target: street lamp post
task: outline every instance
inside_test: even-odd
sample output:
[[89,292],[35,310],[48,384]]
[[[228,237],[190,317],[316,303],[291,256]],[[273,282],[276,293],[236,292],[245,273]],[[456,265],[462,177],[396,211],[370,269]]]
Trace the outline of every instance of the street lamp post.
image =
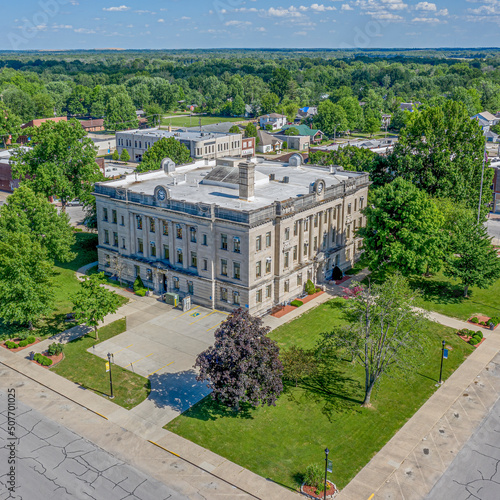
[[326,459],[325,457],[325,472],[324,491],[324,500],[326,500],[327,494],[327,480],[328,464],[328,460],[329,450],[327,447],[325,450]]
[[482,173],[481,177],[480,194],[479,198],[478,217],[477,222],[480,223],[481,208],[482,200],[482,195],[484,179],[484,172],[487,155],[486,142],[485,143],[484,152],[483,156]]
[[439,384],[441,384],[443,383],[442,378],[443,365],[445,346],[445,342],[443,339],[442,344],[442,351],[441,362],[440,371]]
[[112,353],[108,353],[107,355],[109,364],[109,368],[110,386],[110,394],[109,399],[114,399],[113,388],[112,375],[112,371],[111,366],[112,358],[114,361],[114,357]]

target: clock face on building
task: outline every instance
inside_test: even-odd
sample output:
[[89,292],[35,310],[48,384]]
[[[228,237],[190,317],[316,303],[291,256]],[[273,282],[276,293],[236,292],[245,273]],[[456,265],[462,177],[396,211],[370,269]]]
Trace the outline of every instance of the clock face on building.
[[315,190],[318,195],[321,195],[325,188],[325,182],[322,180],[318,180],[316,183]]
[[166,193],[165,189],[161,188],[160,188],[157,193],[157,199],[160,201],[165,201],[166,197]]

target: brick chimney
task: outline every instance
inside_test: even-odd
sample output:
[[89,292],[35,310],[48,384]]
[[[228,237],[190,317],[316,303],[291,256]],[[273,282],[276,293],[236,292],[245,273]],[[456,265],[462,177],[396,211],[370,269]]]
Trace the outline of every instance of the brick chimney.
[[239,171],[239,199],[245,201],[251,201],[254,199],[255,189],[255,164],[251,162],[243,162],[238,165]]

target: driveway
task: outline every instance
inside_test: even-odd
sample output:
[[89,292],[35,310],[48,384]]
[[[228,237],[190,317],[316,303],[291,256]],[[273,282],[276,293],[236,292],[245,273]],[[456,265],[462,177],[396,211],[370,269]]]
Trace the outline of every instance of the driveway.
[[227,318],[227,313],[212,310],[197,306],[186,313],[162,303],[143,302],[141,311],[127,317],[127,331],[97,345],[88,351],[106,360],[107,354],[112,352],[115,364],[139,374],[149,379],[151,383],[151,393],[149,398],[131,411],[153,423],[163,426],[207,395],[210,391],[205,384],[196,381],[196,373],[193,368],[197,355],[214,343],[214,331]]

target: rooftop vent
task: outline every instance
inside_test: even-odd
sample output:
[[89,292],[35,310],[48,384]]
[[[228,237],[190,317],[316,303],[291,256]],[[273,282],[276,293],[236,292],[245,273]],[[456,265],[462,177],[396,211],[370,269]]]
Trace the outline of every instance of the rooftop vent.
[[269,180],[272,181],[276,180],[275,179],[275,174],[273,173],[272,172],[269,176]]
[[283,183],[289,183],[290,179],[289,180],[289,176],[285,176],[283,179]]

